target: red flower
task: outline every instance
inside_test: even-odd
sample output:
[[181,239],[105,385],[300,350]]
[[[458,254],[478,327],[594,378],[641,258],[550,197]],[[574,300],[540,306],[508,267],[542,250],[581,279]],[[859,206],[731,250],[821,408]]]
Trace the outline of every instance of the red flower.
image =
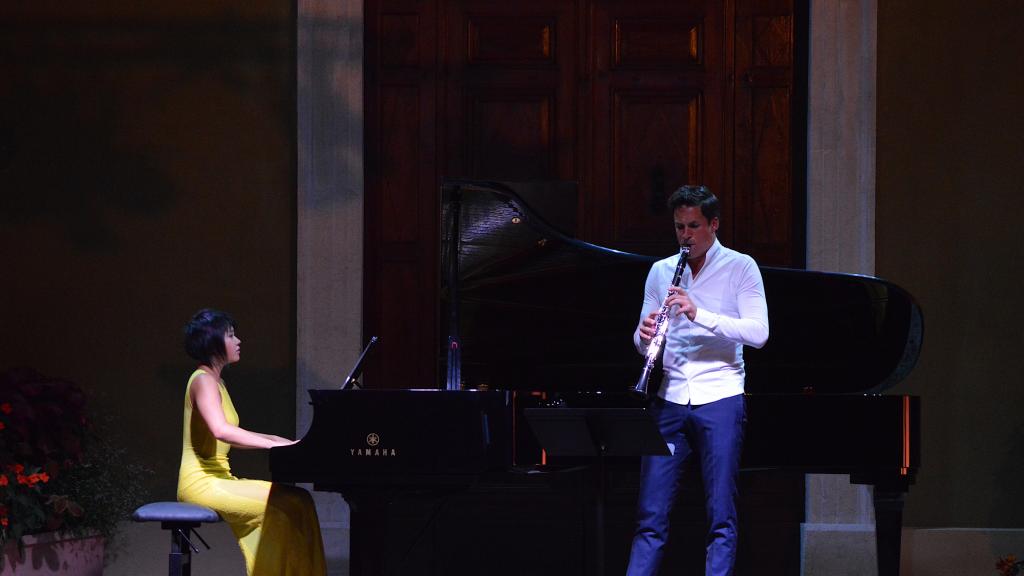
[[7,486],[9,483],[9,479],[7,475],[6,474],[2,474],[1,476],[0,474],[0,486]]
[[1016,576],[1020,574],[1021,566],[1024,562],[1017,561],[1016,555],[1010,555],[1006,557],[999,559],[995,566],[1000,572],[1001,576]]

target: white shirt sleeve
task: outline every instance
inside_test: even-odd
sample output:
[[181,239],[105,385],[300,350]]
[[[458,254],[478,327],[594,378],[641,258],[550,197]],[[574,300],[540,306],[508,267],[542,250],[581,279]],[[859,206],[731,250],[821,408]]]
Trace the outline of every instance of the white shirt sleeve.
[[769,327],[766,298],[760,271],[753,259],[747,258],[745,264],[738,272],[735,285],[739,317],[735,318],[698,308],[693,321],[719,337],[737,343],[756,348],[764,347],[769,335]]
[[640,318],[633,335],[634,344],[637,350],[641,355],[645,355],[647,351],[647,347],[640,338],[640,327],[647,316],[650,312],[660,310],[664,299],[667,295],[667,290],[665,294],[659,294],[659,286],[665,283],[660,277],[658,270],[658,262],[650,268],[645,285],[644,299],[640,313]]

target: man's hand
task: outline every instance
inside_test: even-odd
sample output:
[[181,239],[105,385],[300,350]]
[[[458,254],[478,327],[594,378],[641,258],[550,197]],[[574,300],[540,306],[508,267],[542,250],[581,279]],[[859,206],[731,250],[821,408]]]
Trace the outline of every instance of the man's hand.
[[640,326],[639,331],[640,339],[644,346],[649,346],[655,334],[656,321],[660,311],[658,310],[654,310],[648,314],[648,316],[644,318]]
[[[670,294],[665,302],[669,305],[669,314],[673,314],[677,317],[684,314],[691,322],[695,317],[697,309],[684,290],[679,287],[670,287]],[[653,310],[642,320],[639,330],[640,341],[646,346],[649,345],[655,335],[656,323],[660,310]]]
[[677,317],[684,314],[692,322],[697,314],[697,308],[682,288],[674,286],[669,289],[670,294],[666,301],[669,305],[670,313],[674,312]]

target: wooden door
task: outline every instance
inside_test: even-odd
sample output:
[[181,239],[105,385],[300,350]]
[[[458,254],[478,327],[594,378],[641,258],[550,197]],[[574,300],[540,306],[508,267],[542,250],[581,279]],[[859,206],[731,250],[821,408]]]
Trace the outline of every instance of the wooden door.
[[594,242],[636,252],[668,255],[675,249],[671,221],[665,206],[668,196],[682,184],[703,183],[719,194],[727,209],[732,205],[726,175],[726,127],[728,111],[726,6],[722,0],[616,2],[607,0],[595,3],[590,26],[592,41],[592,110],[589,116],[593,130],[586,155],[591,159],[590,179],[583,214]]
[[670,221],[663,202],[682,183],[704,183],[723,200],[722,241],[767,265],[802,266],[806,102],[803,93],[806,0],[632,0],[523,0],[512,2],[489,0],[366,0],[366,281],[364,325],[367,333],[382,336],[381,349],[367,370],[367,385],[398,388],[435,386],[439,382],[438,259],[438,187],[442,178],[467,177],[504,180],[573,180],[579,183],[577,236],[600,245],[664,256],[675,250]]
[[802,268],[805,264],[807,88],[806,83],[807,34],[809,29],[807,3],[790,0],[745,0],[736,4],[734,51],[735,71],[730,74],[736,78],[733,109],[732,182],[730,186],[734,203],[731,222],[725,223],[732,228],[734,247],[752,255],[760,264]]
[[444,59],[446,99],[442,113],[446,139],[443,176],[525,181],[534,180],[571,180],[576,178],[576,95],[575,91],[577,43],[574,3],[545,0],[521,0],[499,3],[492,0],[464,0],[445,3],[446,54]]
[[438,126],[438,90],[443,81],[438,69],[443,44],[438,34],[439,16],[436,0],[366,1],[365,72],[365,187],[364,331],[382,338],[364,369],[364,384],[375,387],[420,388],[433,386],[438,307],[437,268],[438,221],[437,192],[441,143]]

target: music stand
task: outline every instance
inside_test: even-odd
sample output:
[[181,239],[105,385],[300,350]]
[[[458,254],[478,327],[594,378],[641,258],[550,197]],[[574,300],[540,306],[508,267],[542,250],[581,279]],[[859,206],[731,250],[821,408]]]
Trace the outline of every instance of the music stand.
[[363,363],[369,352],[379,339],[377,336],[373,336],[366,345],[353,368],[344,381],[341,387],[342,390],[357,389],[362,388],[358,381],[361,376]]
[[605,544],[606,456],[671,455],[670,450],[646,407],[622,408],[590,408],[538,407],[524,409],[525,417],[541,446],[551,455],[597,458],[593,473],[597,488],[597,496],[595,500],[595,575],[604,574]]

